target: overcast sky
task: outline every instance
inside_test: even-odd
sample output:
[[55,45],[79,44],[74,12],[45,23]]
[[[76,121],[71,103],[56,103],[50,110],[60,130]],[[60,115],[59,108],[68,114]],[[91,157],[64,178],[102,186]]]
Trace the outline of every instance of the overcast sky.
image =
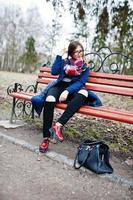
[[44,0],[0,0],[0,4],[3,5],[1,4],[13,6],[14,5],[18,5],[23,11],[25,15],[27,9],[35,6],[38,7],[39,13],[40,11],[40,17],[41,15],[42,19],[48,19],[46,20],[50,23],[53,17],[54,17],[54,13],[52,5],[50,3],[46,3],[46,1]]
[[[45,1],[47,0],[0,0],[0,6],[5,5],[9,5],[10,2],[10,6],[16,5],[20,6],[24,13],[25,14],[27,9],[29,8],[33,8],[35,5],[38,8],[40,15],[45,24],[47,22],[49,25],[52,24],[52,19],[56,18],[54,12],[52,4]],[[62,17],[63,30],[63,36],[62,41],[64,44],[63,38],[70,33],[70,32],[72,28],[72,19],[69,13],[65,12]],[[133,0],[129,0],[131,6],[133,9]],[[122,2],[125,0],[118,0]],[[68,0],[65,1],[67,5],[67,2]],[[90,1],[95,1],[93,0],[87,0]],[[114,1],[117,2],[117,0]],[[91,24],[94,25],[94,24],[95,23]]]
[[[52,22],[53,17],[54,19],[54,12],[52,4],[48,2],[45,1],[47,0],[0,0],[0,6],[4,5],[2,4],[7,4],[8,6],[9,2],[11,6],[16,5],[20,6],[25,14],[27,9],[35,6],[38,7],[38,8],[40,15],[41,16],[43,21],[45,22],[47,21],[50,25]],[[70,14],[65,12],[62,17],[62,21],[64,26],[65,33],[66,32],[69,30],[72,25],[71,21],[71,17]],[[129,2],[132,8],[133,8],[133,0],[129,0]],[[67,1],[63,1],[66,2],[66,6],[68,0],[65,0]],[[88,0],[89,2],[91,1],[95,1],[93,0]],[[125,0],[118,0],[122,2]],[[114,1],[117,2],[117,0]]]
[[[0,0],[0,4],[2,7],[2,4],[7,4],[7,6],[10,2],[10,5],[19,5],[23,11],[25,13],[27,9],[34,6],[38,7],[38,9],[40,13],[40,15],[45,22],[48,21],[48,23],[52,23],[51,22],[54,17],[54,13],[53,6],[52,7],[51,3],[45,1],[47,0]],[[65,27],[68,27],[70,22],[71,22],[70,14],[64,13],[63,19],[62,19],[65,24]],[[129,0],[129,2],[132,8],[133,8],[133,0]],[[125,0],[118,0],[122,2]],[[68,29],[69,28],[66,28],[66,32]],[[92,1],[94,0],[90,0],[88,1]],[[114,1],[117,2],[117,0]],[[66,1],[67,3],[67,0]]]
[[[23,10],[24,14],[26,14],[26,10],[30,8],[32,8],[36,6],[38,9],[41,17],[45,24],[47,22],[49,25],[52,24],[52,19],[56,18],[55,17],[55,15],[52,4],[48,2],[45,1],[47,0],[0,0],[0,6],[5,5],[9,5],[10,3],[10,6],[17,5]],[[71,17],[69,13],[65,12],[62,17],[61,19],[62,21],[64,33],[63,35],[65,36],[66,35],[70,32],[70,27],[72,26]]]

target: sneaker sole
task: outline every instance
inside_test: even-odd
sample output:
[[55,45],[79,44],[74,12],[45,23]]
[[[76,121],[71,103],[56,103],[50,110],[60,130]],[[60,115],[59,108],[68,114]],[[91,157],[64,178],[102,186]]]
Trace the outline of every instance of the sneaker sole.
[[39,148],[39,152],[44,153],[45,153],[49,150],[47,149],[44,150]]

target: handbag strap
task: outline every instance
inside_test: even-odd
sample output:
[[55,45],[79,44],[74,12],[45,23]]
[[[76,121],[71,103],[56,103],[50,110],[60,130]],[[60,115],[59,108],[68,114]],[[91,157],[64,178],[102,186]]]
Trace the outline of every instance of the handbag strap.
[[104,155],[104,159],[106,163],[112,170],[113,172],[113,169],[111,165],[110,164],[109,159],[110,151],[109,153],[108,148],[107,145],[104,149],[103,153]]
[[[79,152],[81,150],[78,149],[74,162],[74,168],[77,169],[81,168],[84,164],[87,158],[90,153],[90,151],[88,151],[88,152],[84,158],[84,159],[81,164],[78,165],[80,166],[76,166],[77,160],[78,162],[78,158]],[[87,145],[91,146],[101,144],[103,144],[103,141],[90,141],[86,140],[82,142],[79,146],[79,148],[83,145],[87,146]]]
[[[102,141],[90,141],[86,140],[82,142],[79,146],[86,145],[86,146],[89,145],[91,146],[100,144],[104,144],[104,142]],[[88,141],[88,142],[87,143],[87,141]]]
[[84,164],[87,158],[90,153],[89,151],[84,158],[84,159],[81,164],[78,165],[80,166],[76,166],[76,164],[78,159],[79,151],[81,150],[78,149],[74,162],[74,165],[73,165],[75,169],[77,169],[81,168]]
[[87,146],[87,145],[91,146],[95,145],[104,144],[104,142],[102,141],[90,141],[86,140],[82,142],[79,146],[79,148],[75,157],[74,164],[74,168],[77,169],[81,168],[83,166],[86,161],[86,160],[88,157],[90,153],[90,152],[89,150],[87,154],[86,152],[86,157],[85,155],[84,159],[81,164],[78,165],[80,166],[76,166],[77,160],[78,162],[78,157],[81,145],[82,146],[83,145]]

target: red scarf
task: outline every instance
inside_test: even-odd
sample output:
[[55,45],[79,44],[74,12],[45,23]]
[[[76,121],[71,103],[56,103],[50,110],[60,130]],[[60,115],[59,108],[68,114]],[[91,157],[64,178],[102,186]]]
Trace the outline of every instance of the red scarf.
[[83,60],[80,59],[76,60],[71,59],[67,60],[65,65],[64,68],[66,74],[70,76],[77,76],[81,75],[82,72],[86,70],[86,65]]

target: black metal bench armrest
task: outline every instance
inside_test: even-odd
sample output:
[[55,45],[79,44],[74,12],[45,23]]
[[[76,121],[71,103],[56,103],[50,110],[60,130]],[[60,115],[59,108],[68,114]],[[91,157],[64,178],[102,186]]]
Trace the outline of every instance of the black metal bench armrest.
[[30,92],[35,93],[36,91],[36,87],[34,85],[30,85],[26,87],[28,88],[24,89],[23,85],[19,83],[17,83],[10,85],[7,89],[7,94],[9,95],[13,92],[19,92],[23,91],[28,93],[32,93]]

